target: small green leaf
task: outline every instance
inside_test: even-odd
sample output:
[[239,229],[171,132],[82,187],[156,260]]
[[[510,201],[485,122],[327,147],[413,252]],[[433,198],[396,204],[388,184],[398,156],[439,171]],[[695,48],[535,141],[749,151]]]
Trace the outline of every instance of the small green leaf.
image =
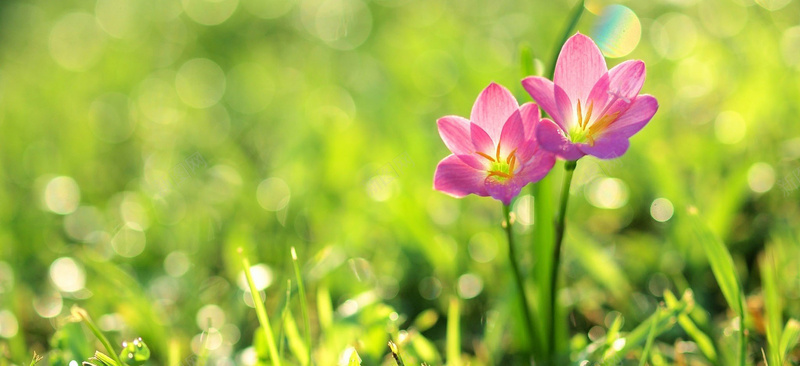
[[800,322],[794,319],[790,319],[787,323],[784,329],[780,342],[780,353],[782,358],[785,358],[792,349],[797,345],[800,340]]

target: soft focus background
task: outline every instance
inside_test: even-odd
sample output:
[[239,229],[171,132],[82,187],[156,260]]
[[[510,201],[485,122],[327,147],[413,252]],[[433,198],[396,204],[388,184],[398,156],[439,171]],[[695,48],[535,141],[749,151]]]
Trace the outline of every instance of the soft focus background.
[[[151,347],[154,365],[185,364],[201,347],[200,335],[207,330],[211,365],[256,364],[263,349],[236,247],[242,247],[254,264],[253,273],[275,327],[292,337],[283,312],[288,280],[292,279],[291,315],[302,324],[289,247],[296,246],[309,297],[315,358],[320,365],[334,365],[353,346],[367,365],[390,364],[386,343],[390,337],[402,345],[407,360],[457,364],[444,358],[449,299],[460,299],[462,357],[476,365],[508,363],[526,349],[514,302],[499,202],[473,196],[458,200],[431,190],[434,165],[449,153],[437,134],[435,119],[448,114],[468,116],[475,97],[491,80],[509,87],[522,103],[531,99],[521,88],[520,46],[530,46],[538,72],[546,73],[574,1],[378,0],[154,0],[40,1],[6,0],[0,6],[0,365],[27,363],[35,350],[55,366],[86,359],[98,348],[85,327],[65,320],[73,303],[85,307],[115,343],[141,336]],[[684,216],[690,205],[731,250],[747,299],[750,360],[763,364],[761,349],[766,346],[761,274],[772,270],[785,319],[800,317],[800,119],[800,2],[793,0],[667,0],[622,2],[628,9],[590,0],[576,30],[594,37],[613,65],[630,58],[645,60],[648,70],[643,92],[657,96],[661,108],[624,157],[613,161],[580,160],[571,194],[560,300],[568,308],[573,350],[605,337],[611,326],[629,332],[657,309],[666,289],[678,295],[693,289],[697,327],[711,338],[722,361],[733,357],[738,325]],[[666,364],[710,364],[697,341],[677,324],[659,336],[653,351]],[[530,189],[513,206],[523,269],[535,267]],[[559,187],[562,167],[559,162],[549,178]]]

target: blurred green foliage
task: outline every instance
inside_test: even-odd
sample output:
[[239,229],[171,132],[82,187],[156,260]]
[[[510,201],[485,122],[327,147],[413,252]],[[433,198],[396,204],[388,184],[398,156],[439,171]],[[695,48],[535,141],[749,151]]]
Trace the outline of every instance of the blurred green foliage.
[[[209,362],[217,365],[263,363],[266,351],[236,250],[241,247],[250,258],[276,334],[286,334],[285,358],[302,361],[303,325],[296,287],[287,289],[286,280],[294,278],[289,248],[296,246],[310,302],[313,356],[321,366],[360,358],[365,365],[394,363],[386,343],[393,338],[407,364],[458,364],[444,357],[459,352],[473,365],[518,363],[529,350],[518,319],[497,202],[473,196],[458,200],[431,190],[434,166],[449,153],[437,135],[435,119],[448,114],[467,116],[476,95],[492,80],[507,86],[523,101],[531,100],[520,87],[519,45],[528,44],[539,70],[546,68],[573,1],[333,0],[71,0],[52,2],[11,0],[0,5],[0,365],[26,363],[35,350],[56,366],[87,359],[98,346],[86,329],[65,320],[73,303],[85,307],[115,343],[141,336],[151,348],[154,364],[193,364],[204,341],[209,342]],[[657,339],[647,351],[651,364],[709,364],[714,350],[725,366],[736,361],[737,327],[686,212],[693,205],[709,229],[727,245],[744,293],[749,360],[762,360],[762,347],[772,360],[797,360],[796,325],[786,326],[787,350],[776,348],[786,320],[800,318],[800,124],[800,1],[791,0],[665,0],[621,2],[637,14],[642,33],[637,48],[623,58],[608,59],[609,66],[631,57],[647,62],[645,92],[659,98],[660,110],[622,158],[612,161],[580,160],[573,183],[564,253],[562,305],[568,306],[573,359],[636,364],[652,328]],[[514,205],[518,243],[529,243],[534,221],[530,196],[523,196]],[[589,35],[608,1],[589,1],[577,29]],[[538,262],[529,246],[520,260],[529,274]],[[450,299],[459,301],[460,322],[446,321]],[[460,351],[447,342],[448,326],[460,336]],[[625,333],[637,338],[637,347],[617,341]],[[770,289],[766,316],[762,286]],[[761,284],[766,265],[773,283]],[[767,247],[770,261],[758,260]],[[561,164],[551,173],[558,182]]]

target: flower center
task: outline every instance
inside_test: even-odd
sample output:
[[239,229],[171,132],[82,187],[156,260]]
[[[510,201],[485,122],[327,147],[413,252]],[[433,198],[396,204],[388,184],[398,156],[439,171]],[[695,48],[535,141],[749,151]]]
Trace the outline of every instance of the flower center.
[[502,183],[509,179],[513,178],[515,170],[516,160],[516,149],[512,150],[505,159],[501,159],[501,147],[498,142],[495,158],[483,152],[475,152],[485,159],[489,160],[490,164],[488,171],[488,177],[494,177],[497,181]]
[[615,96],[607,105],[605,109],[600,113],[601,117],[590,123],[593,109],[593,102],[590,103],[585,115],[582,112],[582,108],[580,100],[578,100],[577,107],[577,114],[578,124],[573,126],[569,132],[569,138],[574,143],[587,143],[590,145],[594,145],[595,140],[610,124],[616,120],[619,115],[619,111],[610,114],[606,114],[608,109],[618,98]]

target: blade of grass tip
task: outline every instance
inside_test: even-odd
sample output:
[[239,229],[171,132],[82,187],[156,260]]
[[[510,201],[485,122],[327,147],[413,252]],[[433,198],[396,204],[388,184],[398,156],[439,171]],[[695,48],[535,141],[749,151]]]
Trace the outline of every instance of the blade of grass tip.
[[787,323],[784,329],[780,342],[780,352],[782,358],[786,358],[788,354],[797,344],[800,339],[800,322],[794,319],[790,319]]
[[639,366],[645,366],[651,349],[655,339],[656,335],[656,331],[658,322],[662,312],[662,308],[659,306],[655,313],[656,317],[652,323],[648,335],[646,342],[641,355]]
[[745,315],[743,301],[743,295],[732,257],[726,246],[722,242],[701,220],[695,207],[688,207],[688,217],[698,239],[705,252],[714,275],[727,302],[730,307],[738,316],[740,332],[739,343],[739,365],[744,366],[746,363],[747,338],[744,319]]
[[[717,353],[711,338],[699,329],[689,315],[694,309],[687,309],[687,313],[682,313],[678,315],[678,322],[687,334],[694,340],[698,347],[707,359],[716,365],[717,361]],[[665,291],[664,294],[665,303],[669,306],[675,307],[678,302],[677,298],[669,291]],[[687,290],[684,296],[693,296],[691,291]]]
[[460,306],[458,298],[455,296],[451,296],[448,309],[446,350],[447,362],[447,366],[460,366],[461,362],[460,337]]
[[615,351],[619,346],[621,337],[619,332],[623,323],[623,318],[621,314],[615,318],[606,335],[605,344],[606,350],[603,355],[603,360],[608,361],[612,355],[616,353]]
[[609,328],[606,334],[606,347],[611,347],[614,341],[619,340],[619,332],[623,323],[623,319],[622,315],[618,315],[614,320],[612,324]]
[[284,341],[284,335],[283,333],[285,321],[289,307],[291,296],[291,279],[287,280],[287,285],[286,298],[282,312],[281,318],[281,322],[279,326],[278,337],[277,339],[279,344],[278,347],[278,354],[280,359],[283,359]]
[[300,305],[305,328],[305,341],[308,354],[307,358],[308,360],[308,364],[312,364],[311,332],[310,319],[309,317],[307,300],[303,281],[298,262],[298,258],[295,247],[291,247],[291,251],[293,266],[298,285],[298,291],[300,298]]
[[170,340],[168,355],[168,366],[179,366],[180,362],[180,342],[174,338]]
[[[209,332],[204,330],[201,335],[202,343],[201,349],[197,359],[195,366],[205,366],[208,360],[208,356],[209,352],[208,347]],[[209,317],[208,322],[208,327],[207,329],[211,330],[211,320]]]
[[776,274],[776,269],[773,254],[769,246],[759,261],[762,283],[762,290],[764,299],[766,323],[766,334],[768,346],[767,353],[769,364],[776,365],[784,365],[783,358],[780,352],[779,341],[780,343],[783,320],[782,315],[782,305],[780,296],[778,292]]
[[281,366],[281,361],[278,356],[277,348],[267,313],[265,306],[261,299],[252,277],[250,264],[248,259],[244,256],[242,248],[238,248],[238,252],[241,257],[245,275],[252,295],[257,317],[265,336],[270,354],[271,362],[273,366]]
[[74,304],[71,310],[71,315],[75,318],[83,321],[90,329],[96,337],[103,345],[115,363],[120,366],[124,365],[117,353],[109,341],[93,321],[86,310]]
[[394,342],[390,340],[388,343],[388,345],[392,353],[392,355],[395,361],[397,366],[405,366],[404,362],[402,358],[399,353],[398,347],[397,346]]

